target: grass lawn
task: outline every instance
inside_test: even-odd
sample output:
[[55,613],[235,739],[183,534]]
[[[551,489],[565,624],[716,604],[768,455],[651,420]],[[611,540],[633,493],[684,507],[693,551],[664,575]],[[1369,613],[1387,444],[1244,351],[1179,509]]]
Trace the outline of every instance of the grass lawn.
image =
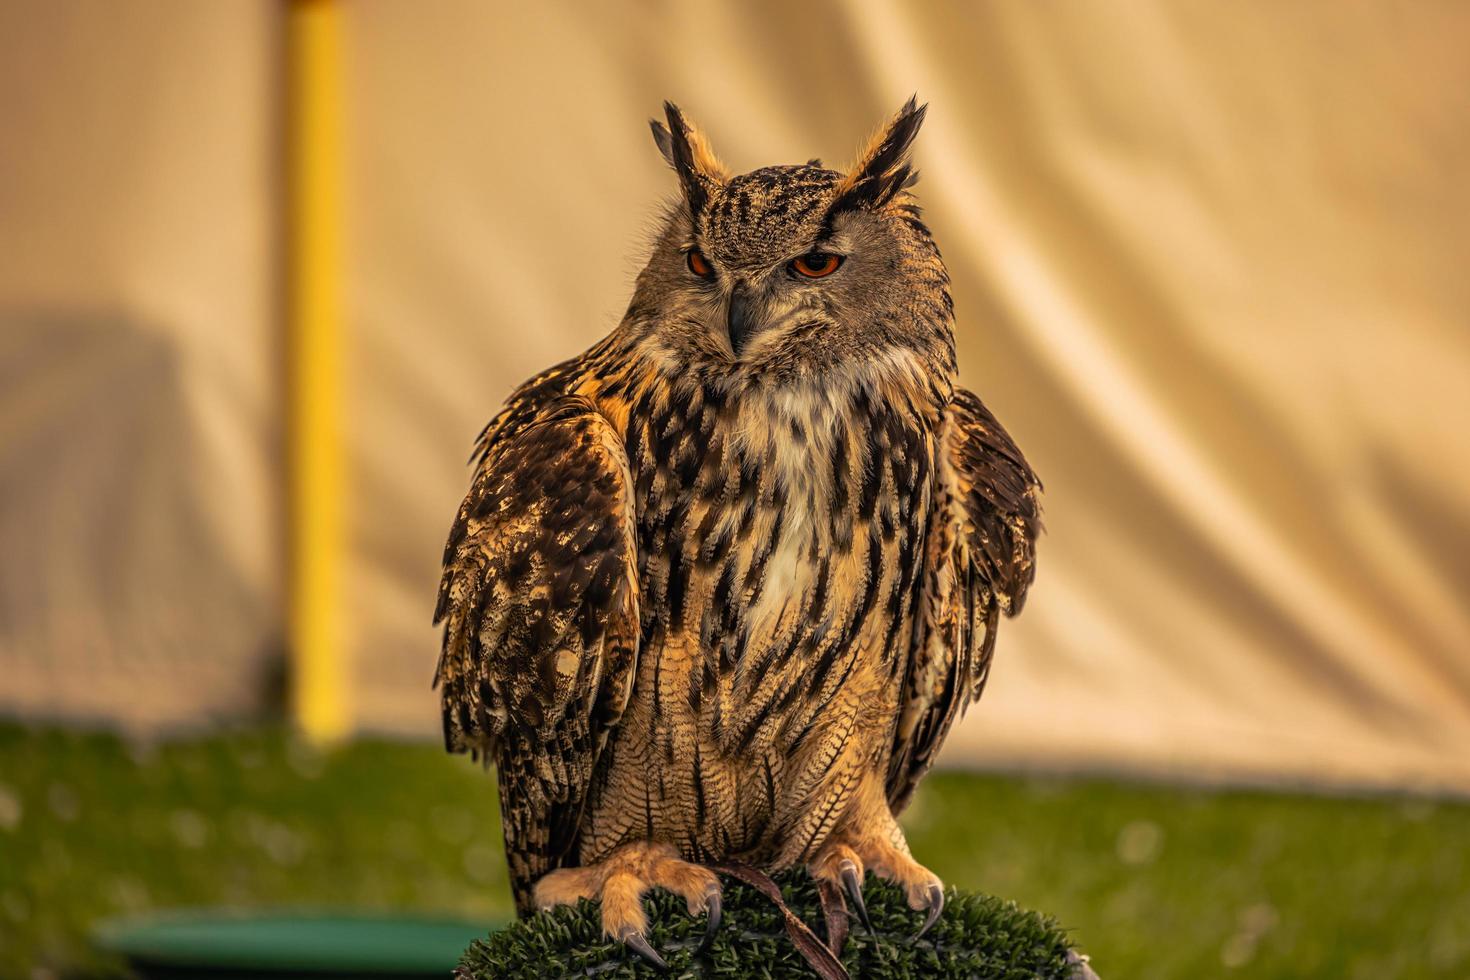
[[[905,820],[915,855],[954,885],[990,892],[1052,914],[1066,924],[1105,980],[1217,976],[1371,978],[1470,977],[1470,804],[1409,799],[1339,799],[1280,793],[1184,789],[1101,780],[939,773],[927,781]],[[464,759],[447,757],[435,745],[364,740],[321,755],[276,731],[249,731],[142,747],[107,736],[0,726],[0,978],[100,973],[116,968],[87,949],[87,925],[99,917],[174,905],[287,905],[445,911],[496,920],[509,911],[492,780]]]

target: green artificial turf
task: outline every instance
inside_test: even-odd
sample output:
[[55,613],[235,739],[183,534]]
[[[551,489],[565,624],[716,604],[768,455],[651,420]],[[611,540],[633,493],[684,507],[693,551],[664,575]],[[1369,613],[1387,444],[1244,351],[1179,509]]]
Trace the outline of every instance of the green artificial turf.
[[[873,932],[855,925],[841,957],[851,977],[878,980],[905,978],[1012,980],[1068,980],[1079,972],[1069,958],[1069,936],[1053,920],[994,897],[950,892],[942,918],[919,940],[912,938],[924,916],[909,909],[900,888],[870,878],[863,893]],[[707,949],[697,956],[707,922],[689,916],[684,902],[662,891],[651,902],[650,941],[667,962],[674,976],[737,979],[758,975],[769,980],[806,980],[814,975],[785,932],[783,917],[769,898],[737,881],[725,880],[722,925]],[[598,906],[585,900],[576,908],[558,908],[514,925],[470,946],[463,959],[456,980],[497,980],[532,977],[567,980],[591,976],[619,980],[656,975],[637,955],[603,936]],[[785,903],[799,917],[825,935],[816,890],[803,870],[791,870],[778,877]]]
[[[1410,798],[1344,799],[1281,793],[1201,790],[1099,780],[938,773],[927,780],[905,820],[914,854],[953,886],[1003,897],[1057,919],[1105,980],[1232,976],[1256,978],[1427,978],[1470,976],[1470,805]],[[253,731],[144,746],[106,736],[0,726],[0,977],[44,977],[117,968],[87,947],[86,932],[95,919],[174,905],[301,906],[455,913],[500,921],[510,909],[491,779],[463,758],[446,756],[435,744],[364,740],[321,754],[276,731]]]

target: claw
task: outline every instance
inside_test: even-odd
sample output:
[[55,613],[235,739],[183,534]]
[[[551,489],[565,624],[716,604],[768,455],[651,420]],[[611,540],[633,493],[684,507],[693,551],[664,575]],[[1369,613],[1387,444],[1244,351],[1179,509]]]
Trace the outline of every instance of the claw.
[[871,934],[873,929],[862,895],[862,883],[858,875],[856,865],[851,860],[843,860],[839,866],[839,877],[848,895],[854,903],[859,919],[867,931]]
[[922,938],[938,919],[942,913],[945,901],[942,885],[935,883],[930,885],[928,890],[929,900],[929,911],[921,928],[915,936],[914,941]]
[[667,964],[654,948],[649,943],[646,937],[642,933],[632,932],[623,937],[624,944],[661,972],[667,972],[669,968]]
[[722,894],[718,886],[714,886],[706,893],[707,923],[704,935],[694,954],[697,957],[705,953],[711,944],[719,928],[722,918]]

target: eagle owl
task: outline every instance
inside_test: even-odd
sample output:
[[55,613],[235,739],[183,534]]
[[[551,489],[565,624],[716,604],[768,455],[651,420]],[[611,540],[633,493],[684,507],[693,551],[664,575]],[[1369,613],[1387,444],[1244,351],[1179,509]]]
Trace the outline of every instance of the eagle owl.
[[472,485],[451,528],[435,617],[445,627],[438,671],[447,748],[482,755],[497,768],[507,857],[519,914],[588,897],[600,901],[604,930],[654,960],[640,897],[651,887],[669,888],[717,925],[721,890],[707,863],[735,860],[771,873],[800,863],[829,891],[840,888],[859,906],[866,871],[896,882],[931,923],[944,901],[940,880],[912,858],[897,819],[954,722],[985,685],[1000,613],[1017,614],[1033,577],[1040,483],[1009,436],[975,395],[957,386],[949,275],[912,194],[910,148],[926,112],[911,99],[842,173],[813,162],[731,175],[676,105],[651,128],[679,186],[620,325],[591,349],[523,383],[477,439]]

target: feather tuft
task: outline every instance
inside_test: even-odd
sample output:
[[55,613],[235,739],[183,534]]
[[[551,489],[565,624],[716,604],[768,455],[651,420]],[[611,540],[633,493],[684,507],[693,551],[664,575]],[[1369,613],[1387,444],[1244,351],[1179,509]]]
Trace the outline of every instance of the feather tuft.
[[666,100],[664,107],[667,120],[666,127],[655,121],[651,123],[655,141],[666,160],[679,177],[684,196],[692,215],[697,219],[713,190],[729,179],[729,171],[715,154],[707,138],[687,118],[679,107]]
[[916,96],[911,96],[895,116],[872,136],[858,156],[857,160],[838,186],[830,214],[863,207],[879,208],[885,205],[910,184],[915,176],[909,158],[909,151],[926,116],[927,105],[918,105]]

